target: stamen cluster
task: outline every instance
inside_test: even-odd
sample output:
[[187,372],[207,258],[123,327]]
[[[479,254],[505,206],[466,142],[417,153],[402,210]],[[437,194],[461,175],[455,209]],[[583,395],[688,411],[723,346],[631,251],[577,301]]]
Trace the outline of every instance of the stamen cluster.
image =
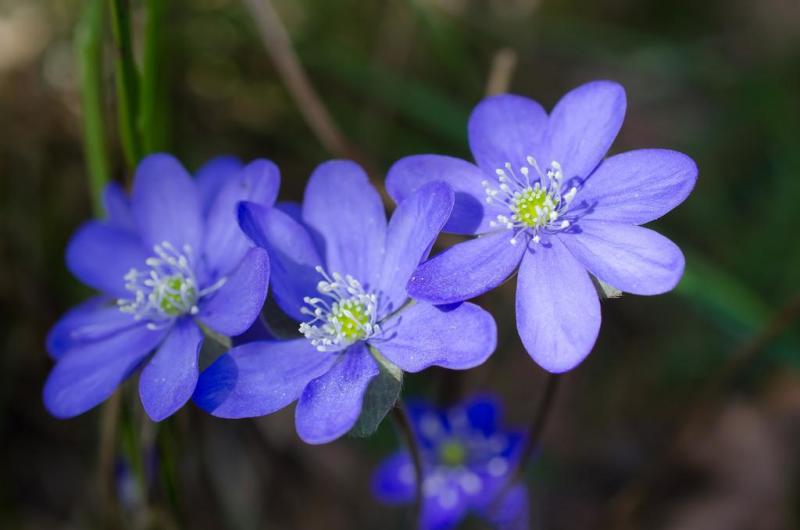
[[124,277],[126,289],[134,294],[132,298],[117,300],[120,311],[133,315],[136,320],[149,320],[148,328],[157,329],[179,316],[187,314],[194,315],[198,313],[197,303],[200,298],[219,288],[226,282],[224,278],[208,288],[200,290],[197,283],[192,262],[192,248],[188,245],[184,245],[181,253],[170,243],[166,241],[154,246],[155,255],[145,260],[148,270],[142,271],[132,268]]
[[[510,214],[499,214],[490,226],[501,227],[516,231],[509,242],[516,244],[518,235],[526,231],[531,232],[533,243],[539,243],[542,231],[556,231],[566,229],[571,223],[563,218],[559,224],[556,222],[566,214],[569,205],[577,192],[576,186],[571,188],[562,195],[563,172],[558,161],[552,161],[549,168],[543,173],[533,156],[527,156],[528,166],[519,167],[519,176],[514,170],[511,163],[506,163],[504,168],[496,169],[499,185],[496,189],[488,180],[481,181],[486,193],[486,203],[500,202],[509,209]],[[536,172],[537,180],[531,181],[531,168]]]
[[377,294],[366,292],[359,281],[349,275],[342,276],[338,271],[329,276],[321,266],[317,266],[315,270],[325,278],[317,284],[317,291],[326,297],[305,297],[304,302],[308,307],[301,308],[302,313],[313,317],[312,320],[300,324],[299,331],[320,351],[336,350],[367,338],[380,331],[380,327],[377,323]]

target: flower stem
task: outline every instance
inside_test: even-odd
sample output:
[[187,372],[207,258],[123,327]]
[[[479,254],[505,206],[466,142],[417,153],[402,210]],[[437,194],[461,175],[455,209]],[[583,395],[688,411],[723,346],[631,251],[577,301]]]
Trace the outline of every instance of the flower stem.
[[127,0],[110,0],[110,6],[112,25],[112,32],[117,53],[115,68],[118,103],[118,111],[120,138],[128,167],[133,171],[141,156],[141,145],[139,135],[136,127],[138,112],[137,106],[138,78],[133,52],[129,4]]
[[100,421],[98,456],[98,485],[103,509],[102,516],[105,527],[113,527],[119,522],[116,520],[118,504],[115,496],[116,486],[114,479],[114,460],[117,454],[118,432],[120,421],[122,390],[118,388],[111,396],[107,402],[102,405]]
[[527,436],[516,467],[514,471],[510,476],[510,484],[517,482],[521,477],[528,462],[539,445],[551,411],[556,395],[559,384],[561,379],[558,374],[549,374],[546,383],[543,395],[532,421],[528,436]]
[[402,401],[398,401],[396,405],[393,409],[393,417],[396,427],[404,437],[410,453],[415,472],[415,495],[413,511],[413,527],[417,527],[420,521],[423,498],[423,485],[424,479],[421,453],[415,436],[413,430],[409,415]]
[[100,217],[103,213],[102,194],[108,180],[109,170],[105,138],[103,114],[102,65],[103,0],[89,0],[85,3],[76,34],[76,47],[80,82],[83,126],[84,151],[88,168],[90,194],[95,215]]
[[505,483],[499,490],[489,506],[490,513],[499,510],[505,497],[521,478],[530,459],[539,445],[556,396],[558,386],[561,379],[558,374],[548,374],[544,392],[534,416],[526,439],[515,468],[509,475]]

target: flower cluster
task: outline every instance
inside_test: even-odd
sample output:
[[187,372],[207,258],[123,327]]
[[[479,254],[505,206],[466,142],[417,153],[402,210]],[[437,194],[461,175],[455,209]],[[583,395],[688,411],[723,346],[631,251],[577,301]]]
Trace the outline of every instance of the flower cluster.
[[[101,403],[140,366],[139,391],[145,411],[153,420],[163,420],[191,400],[218,418],[242,418],[270,414],[297,401],[295,412],[298,436],[310,443],[326,443],[354,430],[372,431],[399,397],[404,372],[418,372],[432,365],[462,371],[482,364],[496,348],[496,324],[490,313],[467,301],[498,286],[518,269],[516,321],[522,342],[535,361],[549,372],[562,372],[576,367],[592,349],[601,323],[596,284],[603,283],[629,293],[652,295],[671,290],[681,277],[685,258],[671,241],[640,225],[656,219],[684,201],[694,184],[698,170],[690,158],[677,152],[657,149],[639,150],[604,158],[621,126],[626,106],[624,90],[616,82],[592,82],[567,93],[549,115],[536,102],[513,94],[487,98],[475,108],[469,122],[469,142],[476,163],[439,155],[409,156],[392,165],[385,186],[397,205],[388,222],[382,199],[360,166],[346,160],[320,164],[309,179],[302,204],[276,203],[280,174],[273,163],[261,159],[245,165],[231,158],[214,159],[193,177],[172,157],[161,153],[144,158],[136,172],[130,197],[114,184],[106,191],[107,220],[89,222],[78,230],[67,248],[67,266],[78,279],[102,293],[67,313],[51,330],[46,345],[56,363],[44,387],[44,403],[55,417],[74,417]],[[455,518],[446,508],[476,507],[470,495],[489,486],[507,456],[471,414],[485,405],[474,404],[447,414],[421,414],[418,425],[420,439],[432,448],[437,471],[425,477],[426,491],[438,491],[439,517]],[[276,306],[297,323],[293,333],[265,339],[247,332],[263,312],[268,287]],[[428,258],[440,231],[478,236]],[[208,336],[226,345],[225,352],[202,347]],[[204,371],[199,371],[201,352],[217,351]],[[435,415],[443,438],[432,435]]]
[[[509,480],[518,459],[522,437],[520,433],[504,430],[501,423],[501,410],[496,400],[485,397],[477,397],[457,406],[444,410],[422,402],[410,404],[408,408],[415,436],[421,449],[423,473],[422,485],[423,499],[419,526],[421,530],[445,530],[455,527],[470,511],[492,523],[497,529],[520,530],[528,528],[528,494],[526,488],[520,485],[509,487]],[[413,502],[416,483],[415,469],[408,451],[402,450],[384,460],[373,476],[373,493],[380,500],[393,505]]]

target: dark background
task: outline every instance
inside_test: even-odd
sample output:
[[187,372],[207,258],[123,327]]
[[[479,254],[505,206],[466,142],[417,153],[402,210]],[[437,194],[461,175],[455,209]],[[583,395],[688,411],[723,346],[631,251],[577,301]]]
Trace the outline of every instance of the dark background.
[[[611,152],[643,147],[668,147],[690,154],[701,168],[697,188],[684,204],[652,226],[675,241],[687,255],[686,277],[673,293],[653,298],[629,296],[604,302],[602,331],[592,356],[564,378],[540,456],[528,472],[534,529],[636,528],[690,530],[783,529],[800,528],[800,334],[790,305],[800,288],[800,3],[790,0],[569,0],[339,0],[281,0],[275,4],[315,87],[344,134],[370,164],[378,183],[391,162],[404,155],[430,151],[468,157],[465,128],[469,109],[483,97],[497,52],[507,49],[517,58],[509,90],[538,99],[548,110],[567,89],[596,78],[620,81],[628,89],[628,117]],[[62,312],[89,294],[64,268],[63,251],[71,231],[92,215],[82,149],[80,107],[73,39],[80,1],[1,0],[0,13],[0,528],[203,528],[380,529],[405,527],[403,509],[380,506],[369,495],[369,473],[398,443],[388,420],[370,440],[343,439],[322,447],[305,446],[294,434],[291,409],[256,421],[225,422],[207,417],[190,405],[160,428],[142,419],[129,381],[118,420],[102,408],[70,421],[53,420],[43,409],[40,390],[51,364],[43,348],[45,332]],[[308,127],[266,53],[246,7],[231,0],[170,1],[165,44],[167,111],[163,116],[168,147],[191,168],[218,154],[271,158],[282,168],[282,198],[297,199],[313,166],[336,155],[325,150]],[[494,391],[506,401],[508,423],[523,427],[530,421],[546,377],[521,348],[513,327],[513,282],[478,301],[494,312],[500,327],[500,348],[484,367],[456,375],[433,370],[407,377],[404,394],[448,402],[477,390]],[[116,134],[112,67],[106,65],[107,122],[114,176],[124,182],[126,173]],[[132,486],[131,441],[151,447],[140,466],[153,476],[144,499]],[[678,443],[676,434],[702,404],[699,426]],[[141,4],[133,1],[135,34],[141,26]],[[113,437],[100,436],[109,425],[128,425]]]

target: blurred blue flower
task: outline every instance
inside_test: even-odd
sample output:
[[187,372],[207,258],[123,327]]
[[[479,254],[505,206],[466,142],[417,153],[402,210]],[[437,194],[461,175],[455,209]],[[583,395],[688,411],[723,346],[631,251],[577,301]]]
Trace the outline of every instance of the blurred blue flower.
[[377,354],[404,371],[416,372],[433,365],[462,370],[481,364],[496,347],[496,326],[491,316],[476,305],[466,303],[444,307],[419,302],[410,304],[405,287],[413,271],[426,256],[452,208],[453,193],[445,183],[435,183],[422,187],[399,204],[388,225],[381,199],[360,167],[349,161],[330,161],[318,167],[308,183],[302,208],[269,208],[251,203],[240,206],[240,225],[256,244],[269,250],[272,267],[272,292],[280,308],[299,323],[303,337],[292,340],[255,342],[234,348],[202,373],[194,399],[200,407],[219,417],[234,418],[260,416],[274,412],[297,400],[296,429],[303,441],[321,444],[336,439],[351,429],[359,418],[366,389],[380,371]]
[[549,116],[538,103],[520,96],[502,95],[486,98],[473,110],[468,127],[470,146],[477,165],[452,157],[433,155],[411,156],[396,162],[387,175],[387,190],[399,202],[430,181],[447,181],[456,193],[455,206],[444,231],[481,236],[448,249],[422,265],[412,277],[408,288],[411,296],[434,303],[451,303],[472,298],[495,288],[519,268],[516,304],[517,329],[528,352],[537,363],[550,372],[570,371],[586,357],[595,343],[600,325],[600,305],[590,274],[621,291],[648,296],[668,291],[676,285],[684,270],[684,257],[677,246],[659,234],[638,225],[657,219],[685,200],[696,182],[697,167],[689,157],[674,151],[659,149],[635,150],[603,159],[622,125],[626,104],[625,90],[614,82],[598,81],[582,85],[563,96]]
[[153,420],[162,420],[176,411],[192,396],[198,376],[198,355],[204,336],[199,324],[227,337],[244,333],[258,315],[265,299],[269,275],[268,253],[253,246],[237,226],[236,207],[243,199],[271,205],[276,197],[280,179],[276,165],[260,159],[244,167],[234,159],[219,157],[202,168],[194,181],[176,159],[163,153],[146,157],[137,168],[130,199],[118,185],[109,185],[104,198],[110,219],[85,223],[71,239],[66,252],[67,267],[77,278],[102,293],[68,312],[52,329],[46,342],[49,353],[57,361],[44,386],[44,403],[53,416],[65,418],[81,414],[104,400],[156,349],[156,353],[143,368],[138,386],[144,409]]
[[[423,403],[409,404],[409,413],[416,438],[420,447],[423,466],[423,497],[420,526],[421,530],[443,530],[453,528],[471,512],[493,523],[493,527],[508,530],[522,530],[528,528],[528,495],[526,486],[519,484],[507,489],[506,483],[515,466],[522,440],[520,433],[505,431],[501,424],[501,409],[493,399],[479,397],[445,411]],[[384,502],[394,504],[411,503],[415,497],[416,474],[410,455],[405,449],[386,459],[374,473],[372,487],[375,497]]]

